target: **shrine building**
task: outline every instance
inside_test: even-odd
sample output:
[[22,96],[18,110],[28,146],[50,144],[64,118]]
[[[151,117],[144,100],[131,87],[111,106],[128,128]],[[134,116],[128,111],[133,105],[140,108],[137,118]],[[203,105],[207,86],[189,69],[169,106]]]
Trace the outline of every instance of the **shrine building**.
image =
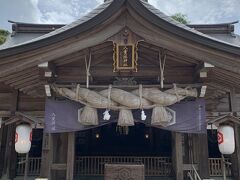
[[178,180],[189,179],[196,180],[225,178],[232,180],[240,180],[240,36],[234,32],[236,22],[217,24],[181,24],[152,6],[145,0],[105,0],[101,5],[76,21],[69,24],[34,24],[22,22],[9,21],[12,25],[12,31],[4,44],[0,46],[0,179],[5,180],[115,180]]

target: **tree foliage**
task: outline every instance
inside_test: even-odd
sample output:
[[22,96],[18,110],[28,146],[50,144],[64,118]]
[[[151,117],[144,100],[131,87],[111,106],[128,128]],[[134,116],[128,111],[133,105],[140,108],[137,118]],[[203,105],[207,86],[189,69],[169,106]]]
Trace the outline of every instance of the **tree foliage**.
[[9,32],[5,30],[1,29],[0,30],[0,45],[4,43],[5,42],[7,37],[9,34]]
[[191,22],[187,19],[187,15],[185,15],[181,13],[177,13],[173,15],[170,17],[177,21],[183,24],[187,24]]

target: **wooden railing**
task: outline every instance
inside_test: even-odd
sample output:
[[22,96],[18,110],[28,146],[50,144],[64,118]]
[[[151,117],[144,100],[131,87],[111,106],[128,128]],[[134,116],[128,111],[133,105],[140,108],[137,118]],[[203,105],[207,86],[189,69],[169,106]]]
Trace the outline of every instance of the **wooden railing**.
[[[145,172],[146,176],[172,176],[172,163],[170,157],[142,157],[124,156],[126,157],[118,156],[82,156],[76,157],[75,166],[75,175],[82,176],[102,176],[104,173],[104,163],[114,163],[145,164]],[[40,174],[41,158],[39,157],[29,157],[28,176],[37,176]],[[209,158],[209,164],[210,176],[222,176],[222,171],[221,158]],[[17,175],[21,177],[24,173],[25,161],[25,157],[19,157],[17,165]],[[226,175],[231,177],[231,168],[229,164],[226,164]],[[230,162],[230,159],[225,159],[226,162]]]
[[[41,158],[39,157],[30,157],[28,161],[29,161],[28,164],[29,162],[28,169],[28,175],[31,176],[38,176],[40,173],[41,162]],[[21,176],[24,175],[25,167],[25,159],[27,158],[23,157],[19,157],[18,159],[17,166],[17,175]]]
[[115,163],[134,164],[144,164],[145,166],[145,172],[146,176],[171,176],[172,172],[171,170],[172,165],[171,158],[167,157],[135,157],[131,156],[127,157],[109,156],[102,157],[96,156],[94,156],[89,157],[77,157],[75,167],[75,174],[78,175],[82,175],[87,176],[89,175],[94,176],[92,175],[100,176],[104,175],[104,164],[107,163]]
[[[222,176],[222,171],[223,173],[222,166],[222,161],[221,163],[222,159],[220,158],[209,158],[209,166],[210,176]],[[224,159],[226,160],[224,161],[229,162],[225,164],[226,176],[231,176],[231,170],[230,159],[226,158]]]

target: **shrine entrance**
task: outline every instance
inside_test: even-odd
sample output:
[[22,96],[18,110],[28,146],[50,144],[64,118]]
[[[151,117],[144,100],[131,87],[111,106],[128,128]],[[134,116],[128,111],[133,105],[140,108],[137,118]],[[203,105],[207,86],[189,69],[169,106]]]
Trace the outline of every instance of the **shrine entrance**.
[[[52,180],[95,179],[103,179],[105,164],[115,163],[144,165],[145,175],[148,180],[155,178],[160,179],[172,177],[177,180],[182,180],[191,174],[206,179],[216,176],[221,176],[223,160],[209,159],[207,124],[218,124],[219,118],[223,124],[231,119],[234,127],[236,148],[235,153],[231,156],[232,164],[232,174],[235,179],[240,179],[240,166],[239,115],[240,109],[239,102],[240,74],[240,49],[238,45],[230,44],[210,36],[214,33],[221,33],[226,32],[223,37],[233,38],[233,24],[203,25],[184,25],[176,22],[143,0],[108,0],[85,16],[66,26],[29,24],[14,22],[11,40],[0,52],[0,118],[1,122],[0,137],[0,154],[2,162],[0,166],[0,176],[8,176],[11,180],[17,175],[27,174]],[[24,157],[18,157],[13,146],[16,126],[26,123],[34,127],[40,126],[44,129],[41,143],[32,143],[32,147],[41,151],[41,157],[31,157],[31,152]],[[24,38],[29,31],[31,37],[33,33],[42,34],[37,37],[17,44],[12,43]],[[169,131],[162,130],[155,127],[163,128]],[[33,155],[40,156],[40,152],[36,155],[34,151]],[[18,37],[24,34],[23,38]]]
[[94,176],[104,177],[104,165],[107,164],[144,165],[145,172],[145,176],[147,179],[157,177],[172,177],[172,160],[171,162],[172,151],[171,132],[152,127],[148,127],[143,124],[139,123],[134,126],[127,129],[119,128],[115,122],[101,127],[80,132],[76,132],[75,151],[75,174],[77,178],[90,178]]

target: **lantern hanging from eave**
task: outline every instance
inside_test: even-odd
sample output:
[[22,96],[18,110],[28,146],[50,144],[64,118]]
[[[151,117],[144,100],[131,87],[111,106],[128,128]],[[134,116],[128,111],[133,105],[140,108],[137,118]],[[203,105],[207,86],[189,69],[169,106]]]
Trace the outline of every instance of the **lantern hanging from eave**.
[[32,138],[32,129],[30,125],[26,124],[21,124],[16,127],[15,140],[15,148],[16,152],[21,154],[26,153],[28,153],[30,151]]
[[232,126],[227,125],[223,125],[218,127],[218,132],[217,136],[218,140],[218,145],[219,149],[222,154],[233,154],[235,150],[235,145],[234,130]]

